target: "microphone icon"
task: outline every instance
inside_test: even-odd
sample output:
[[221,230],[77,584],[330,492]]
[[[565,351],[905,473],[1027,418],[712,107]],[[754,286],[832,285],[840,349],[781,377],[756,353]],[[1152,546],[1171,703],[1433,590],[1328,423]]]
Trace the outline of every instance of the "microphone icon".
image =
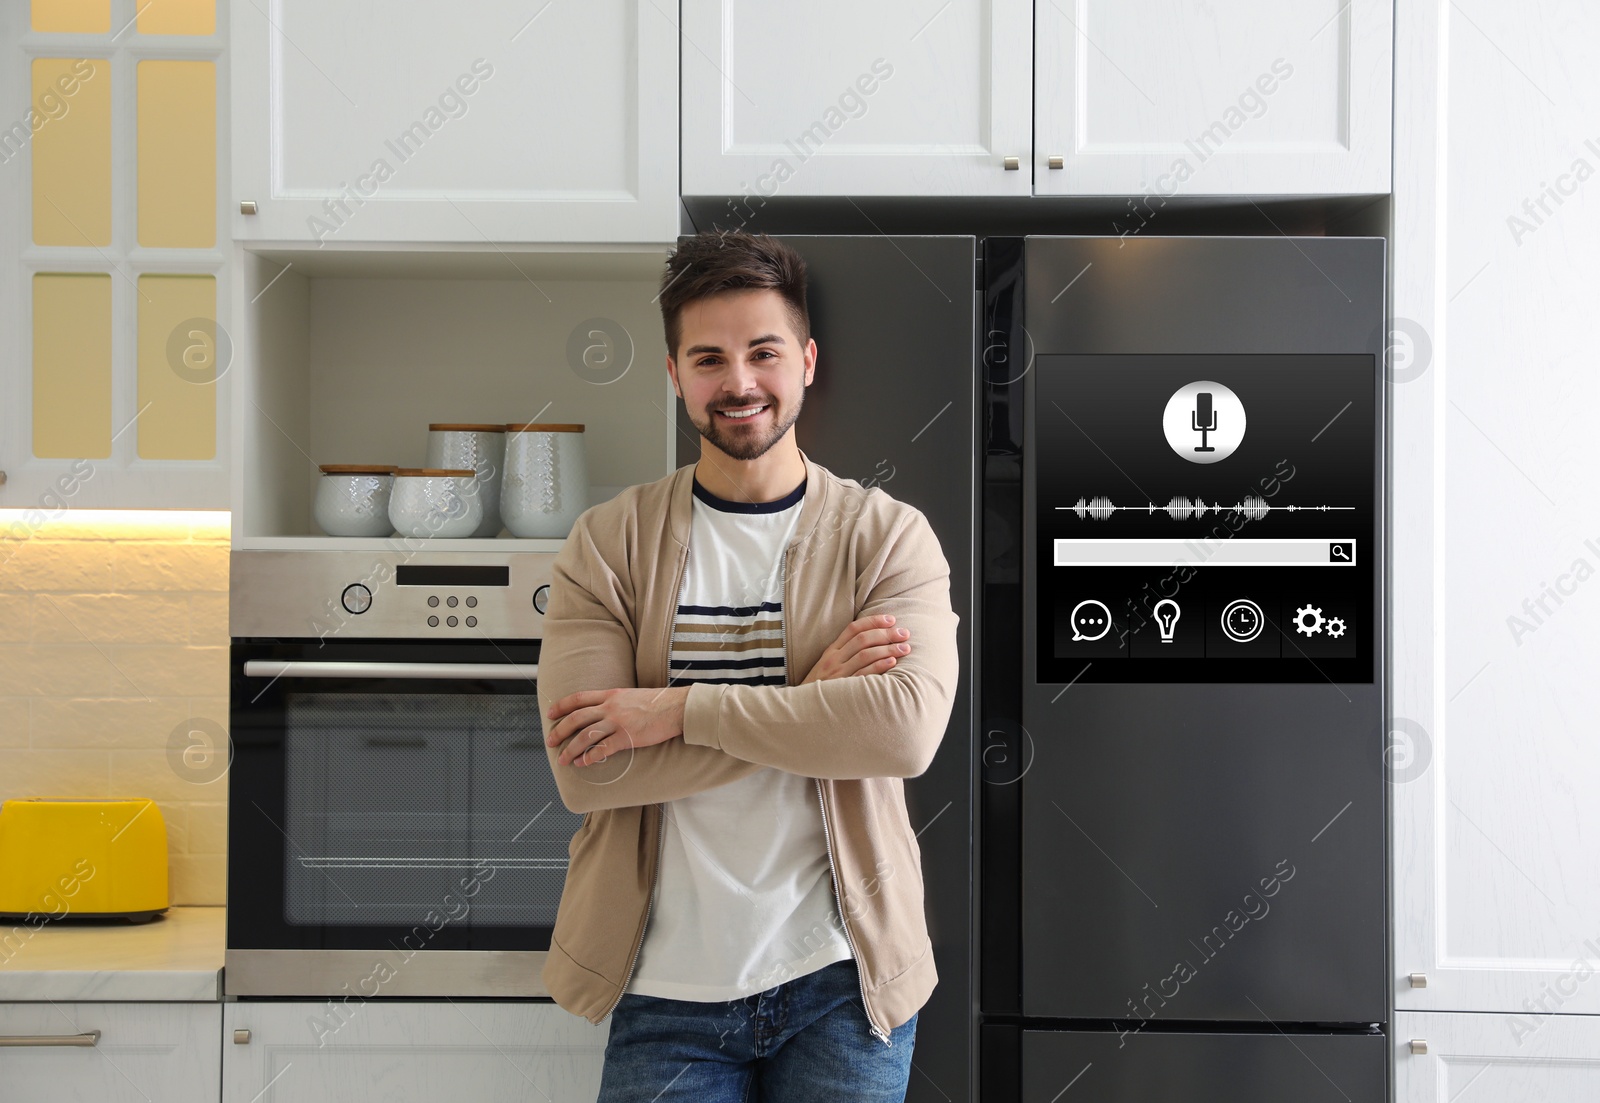
[[1196,396],[1196,408],[1191,415],[1192,429],[1201,433],[1201,444],[1193,450],[1197,452],[1212,452],[1216,449],[1206,443],[1208,433],[1217,429],[1217,415],[1213,405],[1213,394],[1209,392],[1199,392]]

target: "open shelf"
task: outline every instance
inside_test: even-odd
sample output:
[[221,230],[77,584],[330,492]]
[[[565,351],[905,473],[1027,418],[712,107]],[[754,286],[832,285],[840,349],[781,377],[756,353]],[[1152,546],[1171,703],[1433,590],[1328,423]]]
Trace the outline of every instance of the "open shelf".
[[633,485],[661,478],[676,468],[677,401],[665,368],[666,349],[657,295],[670,245],[634,246],[322,250],[267,244],[237,245],[233,345],[233,546],[237,550],[555,551],[562,540],[353,538],[322,536],[312,518],[319,464],[349,462],[424,467],[429,423],[581,422],[592,506]]

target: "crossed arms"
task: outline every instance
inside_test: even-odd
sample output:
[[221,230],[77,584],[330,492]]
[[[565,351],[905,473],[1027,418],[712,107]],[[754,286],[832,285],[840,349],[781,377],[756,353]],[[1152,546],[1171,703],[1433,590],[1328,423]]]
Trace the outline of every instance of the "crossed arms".
[[[910,632],[911,652],[886,671],[868,676],[835,678],[791,686],[760,686],[693,683],[682,697],[682,733],[661,742],[613,751],[604,761],[581,766],[561,762],[561,745],[546,748],[563,803],[575,813],[668,801],[735,781],[767,766],[810,777],[838,779],[918,775],[927,769],[947,726],[958,676],[957,617],[950,605],[948,564],[925,517],[910,508],[895,513],[882,544],[857,557],[856,617],[890,614]],[[553,705],[579,691],[637,688],[634,629],[623,582],[598,551],[581,517],[554,567],[538,681],[541,712],[548,726]],[[649,693],[679,696],[682,686]]]

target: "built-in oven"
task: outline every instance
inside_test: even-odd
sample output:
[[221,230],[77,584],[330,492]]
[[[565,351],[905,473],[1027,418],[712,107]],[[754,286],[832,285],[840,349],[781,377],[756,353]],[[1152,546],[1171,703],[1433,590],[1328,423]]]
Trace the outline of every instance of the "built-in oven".
[[541,973],[565,877],[570,839],[582,821],[563,806],[549,768],[536,690],[542,616],[552,554],[407,553],[396,549],[379,552],[237,552],[232,556],[228,899],[225,992],[241,997],[543,996]]

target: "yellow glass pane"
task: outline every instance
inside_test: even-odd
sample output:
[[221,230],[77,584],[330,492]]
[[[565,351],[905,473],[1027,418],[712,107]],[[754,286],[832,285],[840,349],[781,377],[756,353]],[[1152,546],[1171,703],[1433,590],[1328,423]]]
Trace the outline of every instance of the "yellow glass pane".
[[136,0],[140,5],[137,21],[137,33],[152,35],[212,35],[215,30],[215,0]]
[[107,274],[40,274],[33,276],[33,453],[40,458],[106,458],[111,454],[111,277]]
[[215,279],[211,276],[143,275],[138,281],[137,393],[138,397],[137,452],[142,459],[210,459],[215,456],[218,358]]
[[138,240],[142,247],[210,248],[216,241],[216,93],[215,64],[209,61],[146,60],[137,65],[137,162]]
[[56,33],[107,33],[110,29],[110,0],[31,0],[31,23],[33,31]]
[[107,59],[38,58],[32,64],[32,110],[27,117],[32,132],[33,240],[37,245],[106,246],[111,243],[111,101],[111,66]]

